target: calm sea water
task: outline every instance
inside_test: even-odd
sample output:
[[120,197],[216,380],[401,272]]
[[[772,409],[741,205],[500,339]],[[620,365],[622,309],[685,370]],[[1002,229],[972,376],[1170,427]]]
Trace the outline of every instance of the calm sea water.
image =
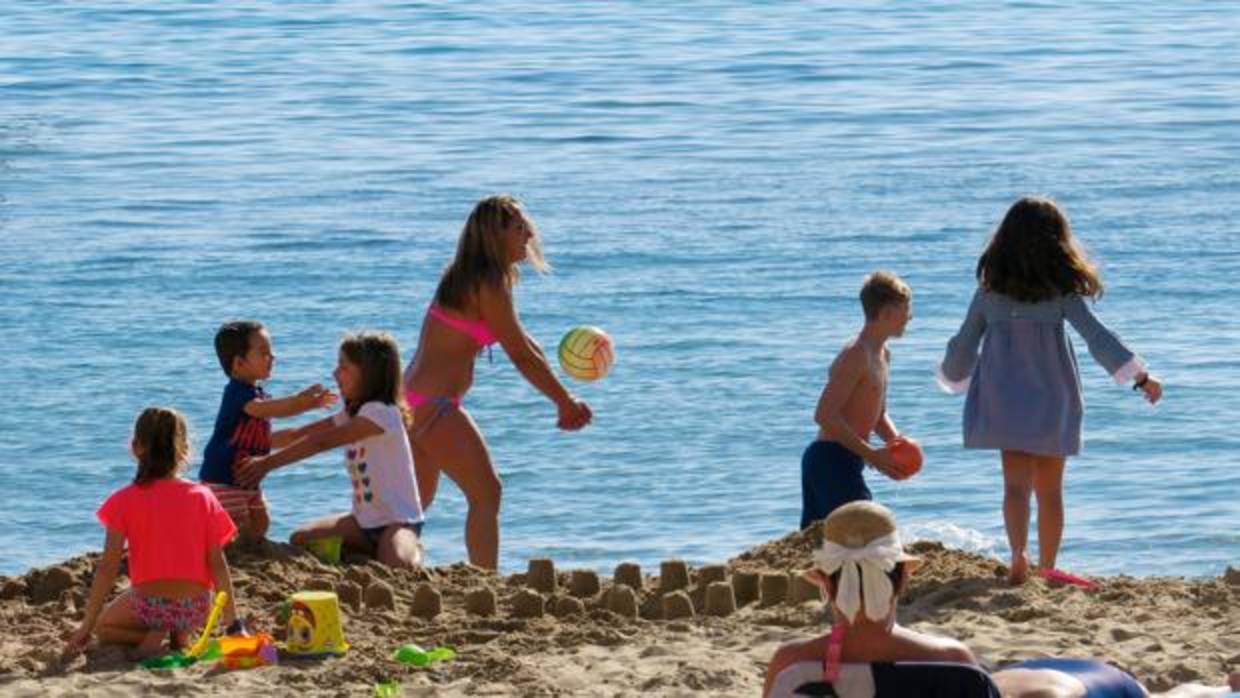
[[[133,418],[145,404],[171,404],[186,412],[203,446],[224,384],[211,348],[214,329],[227,318],[258,317],[271,327],[279,359],[269,390],[281,394],[330,377],[339,335],[350,328],[381,328],[397,334],[408,357],[433,286],[473,201],[496,190],[519,193],[542,228],[555,274],[524,277],[518,299],[526,325],[549,351],[573,324],[596,323],[614,334],[620,361],[605,382],[575,387],[594,406],[597,423],[579,434],[557,432],[553,407],[520,379],[503,355],[481,365],[468,405],[485,432],[505,482],[502,567],[513,571],[532,555],[607,570],[620,559],[718,561],[794,528],[799,515],[799,454],[815,432],[811,416],[830,358],[861,322],[855,295],[865,271],[892,268],[914,286],[916,318],[895,351],[889,408],[898,425],[925,444],[929,463],[911,482],[870,481],[912,533],[1003,556],[998,455],[960,449],[961,400],[936,391],[931,372],[973,289],[971,270],[989,231],[1016,195],[1038,191],[1058,197],[1104,269],[1109,290],[1097,310],[1166,380],[1166,402],[1152,409],[1081,353],[1088,409],[1085,454],[1069,462],[1064,567],[1095,573],[1214,575],[1240,560],[1240,358],[1240,103],[1240,14],[1219,4],[1043,3],[489,3],[475,12],[453,4],[346,1],[331,3],[6,3],[0,11],[0,317],[6,369],[0,373],[0,573],[15,573],[102,545],[94,507],[133,474],[126,447]],[[283,471],[267,482],[278,537],[311,516],[347,508],[349,486],[337,453]],[[432,562],[462,559],[463,497],[446,485],[426,527]]]

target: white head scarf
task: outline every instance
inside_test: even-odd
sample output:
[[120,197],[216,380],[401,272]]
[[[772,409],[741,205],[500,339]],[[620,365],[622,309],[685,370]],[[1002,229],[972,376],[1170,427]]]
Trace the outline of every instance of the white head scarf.
[[851,624],[862,606],[862,589],[864,591],[865,616],[874,621],[882,621],[890,610],[894,589],[888,574],[898,562],[913,558],[904,552],[897,530],[889,534],[875,539],[862,547],[847,547],[825,539],[821,548],[813,553],[816,566],[828,575],[841,571],[840,578],[834,601]]

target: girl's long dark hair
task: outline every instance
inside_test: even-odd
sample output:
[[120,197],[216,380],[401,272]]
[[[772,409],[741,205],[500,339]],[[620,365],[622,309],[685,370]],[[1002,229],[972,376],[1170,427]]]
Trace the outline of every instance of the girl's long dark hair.
[[174,409],[159,407],[148,407],[138,416],[134,427],[133,440],[138,461],[138,467],[133,483],[137,485],[143,485],[176,474],[189,461],[189,441],[187,424],[183,416]]
[[1098,299],[1104,293],[1100,272],[1073,235],[1067,216],[1051,198],[1026,195],[1011,206],[977,263],[976,274],[980,287],[1023,302],[1038,302],[1069,293]]
[[410,418],[409,412],[402,395],[401,386],[402,376],[399,347],[395,339],[389,334],[381,332],[361,332],[347,335],[341,342],[340,350],[349,360],[360,368],[362,386],[359,397],[355,400],[346,400],[346,412],[354,417],[364,403],[374,401],[397,406],[408,425]]

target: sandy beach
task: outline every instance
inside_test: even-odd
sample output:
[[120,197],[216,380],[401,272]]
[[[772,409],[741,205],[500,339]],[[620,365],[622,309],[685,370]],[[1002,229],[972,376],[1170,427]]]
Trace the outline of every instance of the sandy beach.
[[[344,657],[312,660],[282,657],[280,665],[232,672],[204,663],[186,669],[151,671],[136,666],[117,648],[98,648],[66,662],[60,659],[61,636],[76,624],[96,558],[86,555],[15,578],[0,578],[0,693],[17,696],[146,694],[372,696],[375,683],[397,681],[404,696],[555,695],[687,695],[756,696],[760,691],[766,661],[781,642],[818,633],[824,622],[824,604],[796,578],[810,556],[811,534],[797,533],[752,549],[727,562],[688,570],[687,585],[672,599],[660,592],[663,584],[676,588],[680,565],[642,571],[641,591],[585,571],[558,570],[553,591],[546,576],[519,574],[502,577],[461,564],[413,572],[395,571],[362,560],[331,566],[292,546],[269,543],[264,550],[232,554],[240,611],[281,638],[276,612],[293,591],[332,588],[340,595],[349,652]],[[1211,579],[1113,577],[1099,579],[1102,588],[1092,592],[1033,581],[1018,589],[1006,586],[1001,562],[924,541],[911,546],[926,561],[904,598],[899,621],[920,630],[948,635],[966,642],[988,667],[1035,656],[1100,657],[1130,672],[1155,692],[1194,682],[1217,684],[1240,663],[1240,570]],[[392,660],[396,647],[411,642],[424,646],[451,645],[460,653],[456,659],[421,670]],[[728,611],[723,594],[708,603],[706,588],[722,579],[730,584],[739,609],[723,617],[706,613]],[[633,567],[617,571],[632,581]]]

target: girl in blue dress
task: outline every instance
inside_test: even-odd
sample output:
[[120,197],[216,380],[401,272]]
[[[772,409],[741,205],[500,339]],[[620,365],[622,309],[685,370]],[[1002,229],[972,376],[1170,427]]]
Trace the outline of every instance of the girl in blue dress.
[[967,392],[963,424],[965,448],[1000,449],[1004,474],[1004,518],[1012,556],[1009,582],[1023,584],[1029,570],[1027,547],[1031,493],[1038,496],[1039,569],[1049,578],[1069,578],[1054,568],[1063,530],[1062,482],[1066,458],[1080,452],[1083,410],[1078,365],[1064,325],[1065,320],[1082,336],[1095,360],[1120,384],[1130,383],[1153,404],[1161,397],[1161,383],[1147,372],[1145,363],[1094,317],[1089,302],[1102,296],[1103,286],[1097,269],[1073,236],[1068,218],[1050,198],[1029,196],[1013,203],[976,264],[978,287],[959,332],[950,341],[938,375],[940,385],[951,393]]

